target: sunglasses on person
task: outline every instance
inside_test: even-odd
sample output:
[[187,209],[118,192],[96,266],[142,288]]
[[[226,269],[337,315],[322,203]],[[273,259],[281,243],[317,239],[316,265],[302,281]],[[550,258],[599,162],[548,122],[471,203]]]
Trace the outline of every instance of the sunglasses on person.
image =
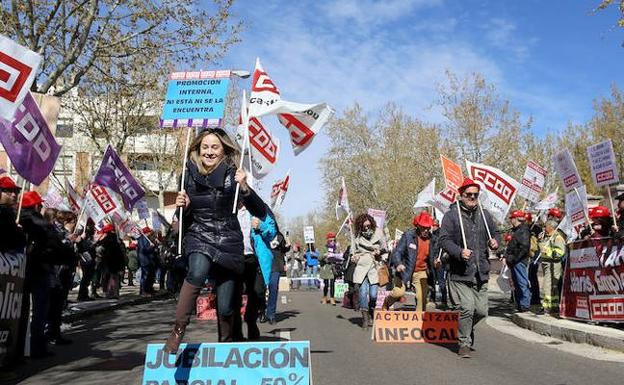
[[479,194],[478,191],[477,193],[463,193],[462,196],[466,198],[474,199],[478,198]]

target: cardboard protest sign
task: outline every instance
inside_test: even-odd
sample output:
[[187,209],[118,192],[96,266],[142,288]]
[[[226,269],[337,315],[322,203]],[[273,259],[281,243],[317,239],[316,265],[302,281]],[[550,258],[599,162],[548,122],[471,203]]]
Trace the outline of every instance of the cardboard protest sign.
[[501,170],[490,166],[466,161],[469,176],[481,186],[482,193],[480,200],[482,205],[501,223],[505,221],[508,212],[512,204],[519,187],[519,183]]
[[177,354],[170,354],[164,351],[164,344],[148,344],[146,354],[142,385],[152,385],[177,384],[182,372],[185,384],[210,384],[215,385],[228,384],[256,384],[260,385],[277,384],[309,385],[311,381],[311,365],[309,341],[295,341],[261,342],[256,341],[245,343],[219,343],[181,344]]
[[589,163],[594,183],[597,187],[601,187],[620,182],[619,181],[618,170],[612,143],[610,139],[597,144],[587,147]]
[[306,244],[311,243],[315,243],[315,239],[314,228],[313,226],[305,226],[304,229],[304,241]]
[[221,127],[225,109],[225,100],[229,84],[230,70],[221,70],[219,71],[200,71],[174,72],[169,76],[166,97],[160,122],[160,127]]
[[452,191],[458,194],[458,189],[462,184],[464,179],[462,171],[460,165],[454,162],[442,155],[440,155],[442,164],[443,175],[444,175],[446,187]]
[[347,292],[349,288],[349,284],[344,282],[341,280],[336,280],[334,286],[334,297],[339,299],[343,298],[345,293]]
[[386,211],[382,210],[375,209],[369,208],[366,212],[372,217],[373,217],[376,223],[378,229],[383,229],[385,224],[386,216],[387,215]]
[[534,161],[529,161],[526,167],[525,172],[518,190],[518,195],[532,202],[537,202],[545,184],[545,180],[547,175],[547,171]]
[[568,149],[565,149],[552,157],[555,169],[562,181],[566,192],[582,186],[582,181],[572,156]]
[[23,250],[16,250],[11,252],[0,252],[0,368],[6,367],[10,362],[18,357],[20,338],[19,338],[22,313],[22,308],[24,293],[24,286],[26,271],[26,258]]
[[584,185],[574,191],[571,191],[566,194],[565,199],[565,204],[566,214],[572,226],[574,226],[585,223],[588,213],[588,206],[586,189]]
[[0,117],[0,140],[15,169],[23,178],[36,185],[40,185],[52,171],[59,155],[61,147],[56,141],[49,128],[48,124],[31,94],[27,93],[14,116],[12,121],[5,120]]
[[58,188],[54,183],[49,183],[48,190],[43,198],[44,200],[43,206],[46,208],[51,208],[60,210],[65,211],[69,211],[70,209],[66,202],[65,198],[61,194]]
[[15,114],[18,108],[27,94],[34,80],[42,59],[40,55],[16,43],[12,40],[5,36],[0,35],[0,117],[12,123]]
[[600,322],[624,322],[624,249],[619,242],[611,238],[604,238],[600,240],[592,240],[578,241],[569,245],[570,250],[564,271],[562,297],[560,313],[562,317],[578,320]]
[[427,207],[431,206],[434,199],[435,193],[435,178],[433,178],[431,182],[418,194],[416,201],[413,206],[414,211],[419,208]]
[[150,215],[149,209],[147,203],[145,199],[141,199],[136,203],[135,208],[137,211],[139,219],[144,220],[149,219]]
[[459,313],[455,312],[427,312],[405,311],[375,311],[374,318],[374,338],[377,343],[426,343],[453,344],[457,343],[459,317]]

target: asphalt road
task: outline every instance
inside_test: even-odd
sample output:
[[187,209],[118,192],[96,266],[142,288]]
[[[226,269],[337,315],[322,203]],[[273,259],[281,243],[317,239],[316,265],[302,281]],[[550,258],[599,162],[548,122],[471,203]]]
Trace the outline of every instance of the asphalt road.
[[[535,343],[501,332],[483,321],[477,329],[475,352],[472,359],[459,359],[452,348],[436,345],[381,345],[370,340],[370,332],[364,332],[358,325],[360,319],[354,311],[319,303],[319,292],[285,292],[287,304],[278,303],[278,323],[274,325],[260,324],[264,340],[309,340],[311,344],[313,381],[315,385],[388,384],[453,384],[556,385],[619,384],[624,377],[624,363],[600,361],[558,350],[549,345],[558,342]],[[33,384],[141,384],[146,343],[163,342],[172,324],[175,306],[174,300],[166,300],[113,311],[73,324],[65,335],[75,341],[71,346],[52,347],[56,355],[48,359],[29,362],[16,369],[20,380],[9,383]],[[193,321],[189,327],[185,340],[189,342],[214,342],[216,338],[216,324],[211,321]],[[492,313],[499,316],[505,306],[493,301]]]

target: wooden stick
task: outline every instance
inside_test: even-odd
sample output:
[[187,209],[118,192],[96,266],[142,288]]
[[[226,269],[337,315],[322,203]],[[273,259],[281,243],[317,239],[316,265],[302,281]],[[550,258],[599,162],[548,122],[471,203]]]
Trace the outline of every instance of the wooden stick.
[[457,210],[459,218],[461,232],[464,249],[467,249],[467,246],[465,232],[463,224],[463,221],[460,207],[459,194],[456,201]]
[[[183,166],[182,170],[180,192],[185,191],[185,183],[186,165],[188,158],[188,150],[189,150],[191,131],[194,129],[191,127],[189,127],[187,133],[186,141],[183,160]],[[178,254],[181,255],[182,251],[183,223],[184,207],[181,206],[179,209],[179,217],[178,226],[179,230],[178,239]]]
[[[238,168],[241,169],[243,166],[245,150],[246,148],[249,149],[249,153],[250,161],[251,163],[251,152],[249,144],[249,119],[248,112],[246,106],[241,107],[241,111],[244,111],[243,117],[244,137],[243,143],[243,147],[241,151],[241,157]],[[235,214],[237,210],[239,193],[240,191],[240,185],[241,184],[237,183],[235,193],[234,202],[232,210],[232,214]],[[247,104],[246,103],[246,93],[243,89],[243,103]]]
[[614,222],[614,226],[616,230],[616,232],[620,230],[619,229],[617,223],[616,215],[615,210],[613,203],[612,195],[611,191],[611,187],[612,186],[608,185],[606,187],[608,193],[608,197],[611,209],[612,215]]
[[489,226],[480,201],[479,200],[478,205],[484,222],[489,239],[489,240],[493,239],[490,231]]
[[23,180],[21,190],[20,198],[18,204],[17,212],[16,217],[16,224],[19,224],[22,206],[24,193],[25,188],[26,184],[26,180],[24,178]]

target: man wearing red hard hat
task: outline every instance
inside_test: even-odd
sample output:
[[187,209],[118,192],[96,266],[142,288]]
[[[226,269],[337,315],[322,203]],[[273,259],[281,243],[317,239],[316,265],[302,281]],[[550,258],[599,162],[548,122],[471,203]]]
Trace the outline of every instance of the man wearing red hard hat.
[[514,296],[516,304],[516,308],[518,312],[525,312],[529,310],[531,302],[531,292],[529,288],[528,266],[531,234],[528,226],[525,222],[526,218],[526,213],[521,210],[514,210],[511,214],[509,218],[512,225],[512,237],[506,249],[504,257],[507,265],[511,271],[514,285]]
[[0,179],[0,205],[15,208],[17,203],[17,197],[20,191],[20,187],[17,186],[13,179],[7,176],[2,176]]
[[444,251],[448,254],[449,271],[448,284],[448,294],[452,309],[460,311],[459,328],[459,345],[458,356],[469,359],[474,340],[474,326],[488,315],[488,302],[487,283],[489,279],[489,250],[497,250],[500,242],[500,235],[496,224],[491,214],[485,209],[479,207],[480,186],[474,181],[466,177],[458,190],[460,197],[459,202],[453,203],[442,220],[439,242]]
[[431,229],[433,225],[433,219],[428,212],[424,211],[413,218],[413,228],[405,231],[392,254],[392,263],[395,267],[398,273],[402,273],[402,279],[405,284],[411,282],[416,294],[416,309],[420,311],[425,311],[428,291],[428,272],[430,269],[430,255],[435,255],[437,245],[431,241]]

